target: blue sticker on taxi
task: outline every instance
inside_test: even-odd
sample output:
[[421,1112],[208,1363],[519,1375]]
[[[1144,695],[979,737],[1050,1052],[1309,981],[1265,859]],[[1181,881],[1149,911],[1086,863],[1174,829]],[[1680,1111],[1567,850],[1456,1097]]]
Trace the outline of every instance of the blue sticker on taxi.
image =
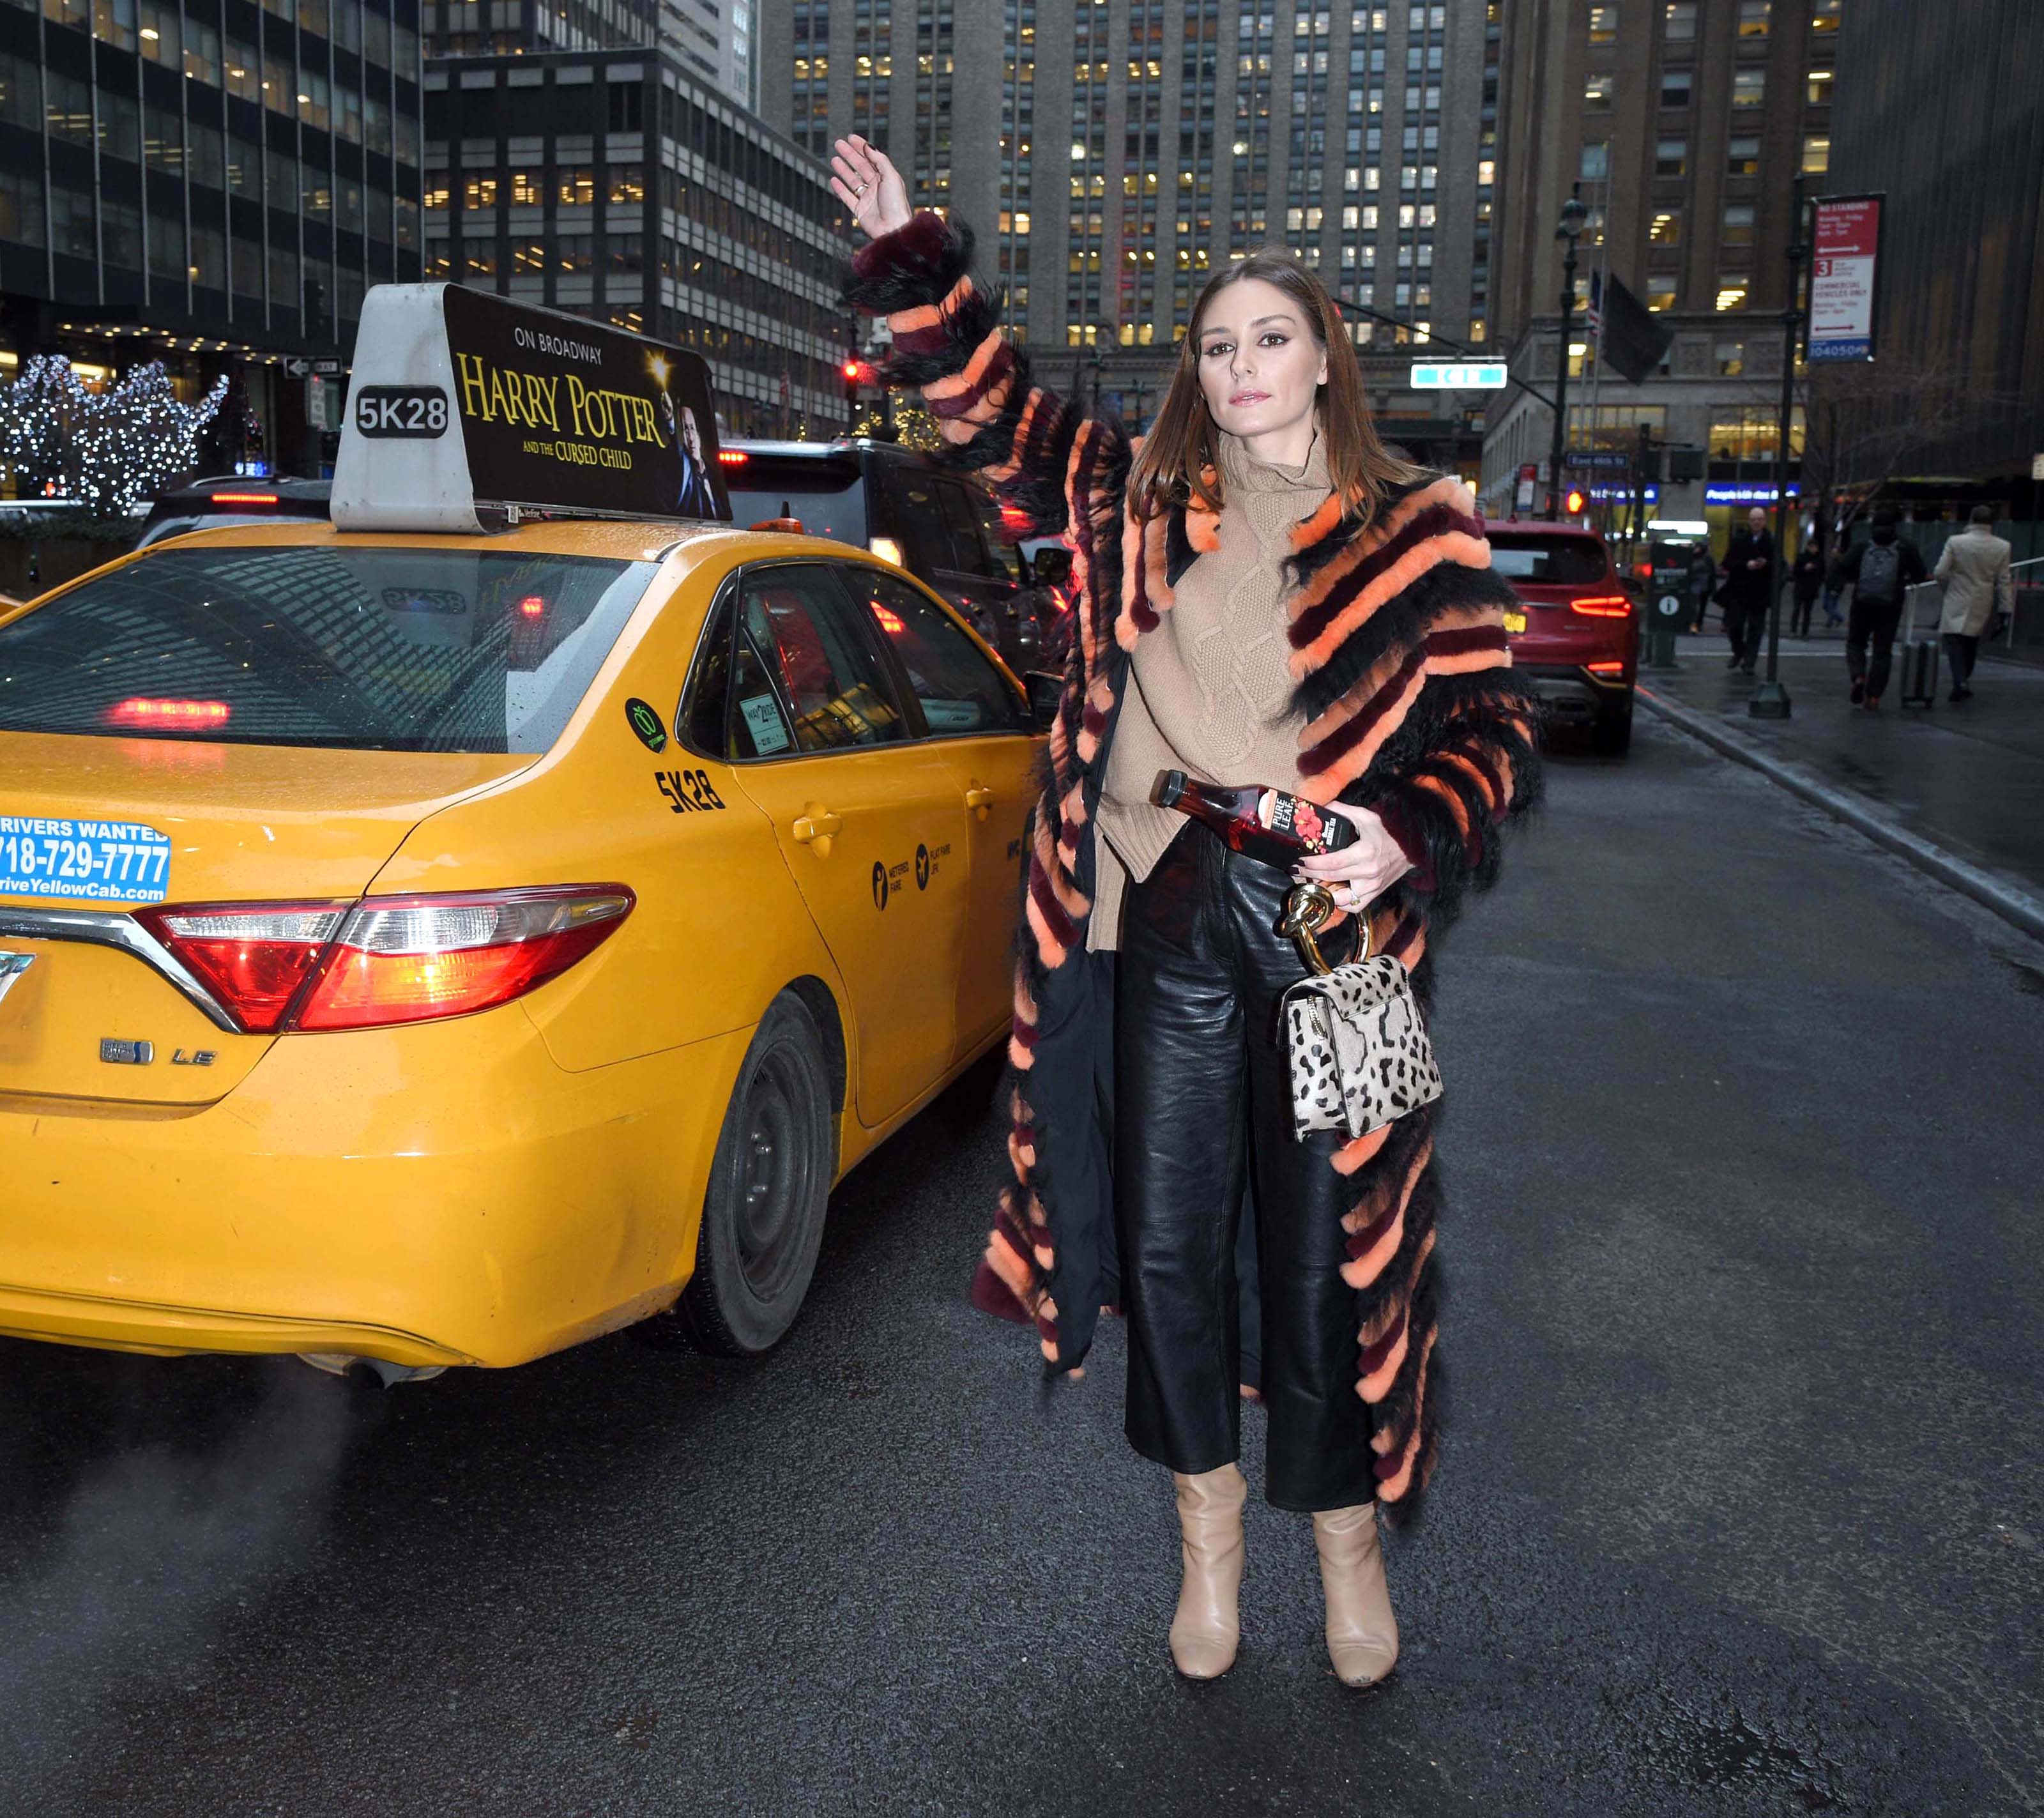
[[140,904],[160,903],[167,898],[171,840],[160,831],[139,823],[0,815],[0,895]]

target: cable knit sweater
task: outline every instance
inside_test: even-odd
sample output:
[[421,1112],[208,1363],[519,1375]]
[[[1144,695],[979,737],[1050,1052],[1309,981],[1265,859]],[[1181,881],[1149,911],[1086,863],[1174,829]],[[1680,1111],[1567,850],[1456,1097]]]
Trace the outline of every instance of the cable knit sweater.
[[1108,763],[1097,818],[1104,840],[1087,941],[1094,951],[1116,947],[1126,880],[1147,878],[1185,819],[1149,799],[1158,772],[1180,768],[1197,779],[1229,786],[1261,783],[1296,789],[1304,715],[1294,710],[1283,602],[1289,591],[1283,566],[1293,553],[1290,533],[1326,499],[1329,484],[1324,450],[1317,435],[1303,465],[1290,468],[1259,462],[1237,436],[1221,434],[1218,452],[1225,501],[1218,525],[1218,547],[1183,575],[1173,610],[1132,654],[1132,677]]

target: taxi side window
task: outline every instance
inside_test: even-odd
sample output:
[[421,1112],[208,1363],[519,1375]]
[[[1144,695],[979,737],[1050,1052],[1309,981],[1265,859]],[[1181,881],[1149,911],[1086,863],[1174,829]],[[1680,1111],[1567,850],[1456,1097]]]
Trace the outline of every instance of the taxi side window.
[[809,564],[756,570],[746,577],[740,591],[737,642],[732,662],[732,725],[734,744],[743,753],[748,741],[759,756],[774,755],[766,747],[791,733],[795,750],[813,752],[885,744],[902,740],[906,731],[878,648],[852,616],[849,604],[824,565]]
[[845,565],[841,575],[888,642],[921,707],[924,721],[930,736],[954,736],[1030,730],[1026,707],[1007,680],[958,625],[917,589],[893,576],[864,566]]

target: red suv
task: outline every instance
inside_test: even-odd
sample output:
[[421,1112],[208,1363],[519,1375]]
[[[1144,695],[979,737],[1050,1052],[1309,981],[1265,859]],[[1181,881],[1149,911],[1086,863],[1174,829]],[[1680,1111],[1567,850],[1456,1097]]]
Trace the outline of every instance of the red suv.
[[1604,755],[1623,755],[1629,747],[1640,642],[1639,616],[1600,535],[1572,525],[1511,521],[1486,526],[1493,571],[1506,579],[1520,600],[1518,609],[1505,614],[1516,673],[1531,680],[1557,721],[1588,721],[1594,749]]

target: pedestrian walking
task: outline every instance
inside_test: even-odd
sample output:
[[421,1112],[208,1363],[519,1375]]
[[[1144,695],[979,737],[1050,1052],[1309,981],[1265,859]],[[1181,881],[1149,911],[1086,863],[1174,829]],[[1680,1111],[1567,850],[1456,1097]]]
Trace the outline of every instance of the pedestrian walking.
[[1804,543],[1798,552],[1791,572],[1793,604],[1792,633],[1799,638],[1809,636],[1813,611],[1824,578],[1825,563],[1814,541]]
[[1890,674],[1892,645],[1910,586],[1925,579],[1926,567],[1914,543],[1899,536],[1897,514],[1892,508],[1882,507],[1873,514],[1869,543],[1855,545],[1840,559],[1841,578],[1853,588],[1846,641],[1851,702],[1869,711],[1877,710]]
[[1952,675],[1951,701],[1969,700],[1973,692],[1970,684],[1981,640],[2000,614],[2014,610],[2011,543],[1992,533],[1993,508],[1984,504],[1973,507],[1967,530],[1946,541],[1934,571],[1934,578],[1944,584],[1941,634]]
[[1773,571],[1773,541],[1765,509],[1757,506],[1750,510],[1747,528],[1731,537],[1723,567],[1724,582],[1719,594],[1731,651],[1727,667],[1753,675],[1766,620],[1769,576]]
[[[1169,1645],[1181,1674],[1212,1679],[1235,1662],[1243,1546],[1237,1236],[1248,1186],[1257,1228],[1268,1501],[1313,1518],[1334,1670],[1354,1686],[1382,1680],[1399,1650],[1377,1525],[1410,1514],[1430,1480],[1438,1445],[1434,1107],[1424,1105],[1354,1140],[1337,1129],[1297,1137],[1278,1005],[1308,968],[1278,926],[1296,874],[1330,886],[1343,921],[1328,940],[1397,957],[1424,1000],[1434,940],[1470,890],[1496,875],[1502,826],[1529,806],[1537,784],[1534,698],[1512,678],[1502,616],[1509,605],[1466,487],[1393,459],[1375,436],[1355,354],[1334,302],[1308,266],[1278,251],[1221,262],[1196,302],[1160,413],[1142,443],[1033,382],[1028,355],[1000,329],[998,300],[970,275],[970,231],[910,207],[894,165],[858,136],[837,142],[834,190],[866,235],[846,302],[891,324],[890,382],[919,384],[959,463],[985,473],[1034,536],[1062,532],[1074,551],[1075,628],[1031,847],[1011,1045],[1013,1174],[973,1291],[977,1305],[1033,1324],[1051,1374],[1078,1375],[1108,1306],[1128,1317],[1126,1436],[1173,1477],[1181,1530],[1181,1585]],[[1206,785],[1267,785],[1297,797],[1306,836],[1338,815],[1355,837],[1291,872],[1267,865],[1164,806],[1152,794],[1172,770]]]
[[1717,584],[1717,570],[1706,544],[1700,545],[1690,558],[1688,575],[1689,587],[1693,605],[1693,631],[1700,634],[1704,630],[1711,597]]

